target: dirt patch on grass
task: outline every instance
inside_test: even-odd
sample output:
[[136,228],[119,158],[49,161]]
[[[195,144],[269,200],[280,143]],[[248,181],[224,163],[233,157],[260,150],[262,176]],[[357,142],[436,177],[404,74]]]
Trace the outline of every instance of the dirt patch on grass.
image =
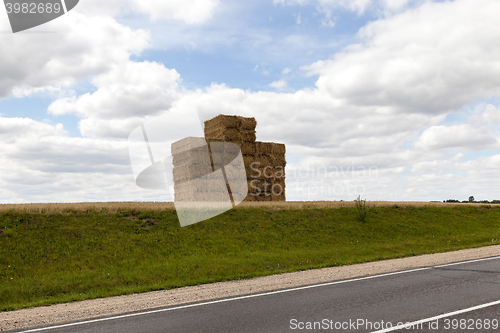
[[138,227],[146,229],[150,228],[154,226],[158,223],[158,221],[152,218],[146,218],[144,219],[139,219],[136,224],[137,224]]
[[158,224],[159,221],[153,218],[140,218],[136,216],[133,215],[125,217],[127,220],[133,221],[136,221],[136,226],[140,228],[147,229],[148,229]]

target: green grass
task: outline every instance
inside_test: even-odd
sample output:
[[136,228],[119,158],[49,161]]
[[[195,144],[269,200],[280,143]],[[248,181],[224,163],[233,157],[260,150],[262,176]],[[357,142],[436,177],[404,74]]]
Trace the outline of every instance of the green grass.
[[500,237],[500,208],[485,206],[419,207],[394,207],[372,207],[364,223],[357,221],[355,208],[274,210],[257,208],[235,209],[204,222],[181,228],[174,210],[141,212],[137,210],[114,213],[70,212],[63,214],[30,214],[12,211],[0,213],[0,307],[2,311],[64,302],[186,286],[316,268],[342,265],[498,244]]

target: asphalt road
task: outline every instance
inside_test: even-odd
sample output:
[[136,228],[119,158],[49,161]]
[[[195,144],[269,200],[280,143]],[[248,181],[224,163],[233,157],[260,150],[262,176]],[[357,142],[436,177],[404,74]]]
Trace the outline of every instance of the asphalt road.
[[[500,332],[500,258],[496,257],[385,274],[267,293],[200,303],[116,316],[50,328],[31,329],[23,332],[79,332],[105,333],[130,332],[289,332],[404,332],[412,331],[433,332]],[[413,329],[389,329],[389,322],[393,327],[400,323],[413,323]],[[422,324],[414,323],[423,320]]]

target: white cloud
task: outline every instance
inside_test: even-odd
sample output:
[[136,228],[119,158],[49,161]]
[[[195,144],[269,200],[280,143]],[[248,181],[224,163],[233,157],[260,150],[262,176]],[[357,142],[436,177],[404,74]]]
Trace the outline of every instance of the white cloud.
[[428,0],[274,0],[274,5],[293,6],[300,6],[311,5],[316,7],[319,13],[320,13],[324,16],[320,20],[322,25],[331,28],[335,26],[335,22],[338,16],[337,12],[341,10],[347,10],[361,15],[368,11],[370,11],[382,17],[387,17],[407,9],[411,4],[417,7]]
[[148,15],[154,21],[159,19],[176,20],[182,21],[188,24],[200,24],[205,22],[212,18],[213,13],[220,4],[220,0],[165,0],[161,1],[147,0],[110,0],[105,2],[98,0],[87,0],[80,3],[75,9],[88,15],[109,16],[118,16],[126,14],[140,13]]
[[486,200],[500,199],[497,189],[500,184],[498,177],[498,166],[500,163],[500,154],[486,157],[480,157],[476,159],[461,163],[455,163],[452,168],[465,172],[462,174],[457,174],[437,172],[407,178],[406,186],[415,189],[412,194],[413,198],[421,198],[421,200],[429,200],[430,196],[438,200],[452,199],[467,200],[470,195],[475,196],[476,200]]
[[283,89],[287,86],[287,82],[284,80],[278,80],[280,81],[275,81],[269,84],[270,87],[274,88],[280,90],[278,89]]
[[415,147],[426,150],[454,148],[469,149],[484,149],[497,147],[497,139],[487,129],[483,128],[473,127],[468,124],[461,124],[463,125],[445,126],[433,126],[425,130],[415,144]]
[[289,6],[294,5],[299,5],[316,4],[324,10],[330,10],[336,8],[342,8],[357,12],[362,13],[366,10],[368,6],[372,4],[373,0],[274,0],[274,4],[285,5]]
[[302,22],[301,14],[300,13],[296,15],[295,18],[296,24],[301,24]]
[[491,123],[500,124],[500,109],[491,104],[488,104],[485,109],[484,114],[483,112],[483,117],[485,121]]
[[1,178],[0,202],[9,203],[38,202],[113,201],[155,200],[173,200],[168,192],[143,191],[135,185],[131,170],[126,141],[114,141],[98,139],[68,138],[61,124],[54,126],[25,118],[0,118],[0,157],[3,161],[0,166]]
[[286,75],[287,74],[291,72],[292,70],[289,68],[285,68],[282,70],[282,74]]
[[127,137],[129,132],[141,119],[158,114],[162,111],[168,110],[181,95],[181,91],[177,84],[181,76],[174,70],[168,69],[163,65],[153,62],[128,62],[114,66],[109,72],[95,76],[92,83],[97,87],[97,91],[91,94],[87,93],[78,97],[67,97],[56,101],[49,106],[48,112],[57,115],[72,113],[84,118],[79,125],[83,135],[90,136],[114,137],[118,134],[121,138]]
[[283,142],[287,144],[287,150],[290,154],[307,158],[323,157],[328,159],[325,163],[331,164],[342,163],[350,164],[352,160],[360,164],[376,164],[380,167],[402,166],[409,161],[423,158],[424,153],[416,151],[404,150],[403,142],[417,135],[423,129],[439,123],[444,120],[443,116],[430,117],[422,114],[403,114],[381,115],[376,112],[376,108],[366,108],[346,107],[326,94],[319,91],[299,91],[292,93],[258,92],[253,93],[220,85],[213,85],[205,91],[187,94],[182,100],[197,109],[204,121],[219,114],[237,114],[254,117],[258,120],[257,131],[258,140],[264,141]]
[[453,2],[427,3],[417,9],[411,10],[388,19],[375,21],[362,28],[359,33],[363,43],[349,46],[329,60],[317,62],[311,66],[303,67],[311,74],[319,74],[318,89],[327,92],[336,98],[343,100],[346,105],[370,106],[379,106],[384,108],[386,112],[405,112],[442,113],[456,110],[480,97],[494,96],[500,94],[500,67],[498,57],[494,56],[500,52],[500,45],[496,42],[500,37],[500,24],[495,13],[500,12],[500,2],[484,0],[473,1],[458,0]]
[[384,0],[382,1],[381,2],[383,7],[384,7],[390,10],[399,10],[403,8],[409,4],[412,0]]
[[414,164],[411,169],[411,172],[424,173],[438,172],[443,169],[447,169],[456,167],[456,165],[450,161],[448,160],[436,160],[432,161],[425,161],[417,163]]
[[219,2],[218,0],[166,0],[161,1],[149,0],[131,0],[133,6],[143,13],[149,14],[152,20],[156,20],[161,18],[168,19],[175,19],[184,21],[190,24],[199,24],[207,21],[212,15]]
[[9,52],[1,52],[0,57],[0,98],[14,94],[19,97],[26,96],[44,90],[55,91],[73,84],[92,73],[96,74],[103,73],[110,69],[113,64],[121,63],[127,61],[131,55],[143,51],[149,44],[149,34],[142,30],[133,30],[116,22],[112,18],[98,17],[87,17],[77,13],[71,13],[48,23],[46,29],[52,29],[59,32],[52,34],[0,34],[0,41],[1,45],[8,45]]
[[[57,115],[72,113],[83,118],[79,123],[79,128],[82,135],[89,137],[126,138],[132,129],[151,117],[169,109],[181,94],[180,90],[177,86],[178,73],[173,70],[169,70],[156,63],[136,63],[130,62],[123,69],[119,68],[96,78],[95,83],[98,88],[92,95],[88,93],[78,97],[72,97],[60,99],[51,104],[48,109],[49,113]],[[117,81],[107,82],[112,76]],[[122,78],[117,74],[126,74]],[[140,76],[132,75],[133,71]],[[127,71],[131,75],[127,76]]]
[[67,135],[62,124],[58,124],[54,126],[27,118],[0,118],[0,138],[2,143],[15,143],[21,140],[35,140],[41,137],[53,136],[56,137],[63,137]]

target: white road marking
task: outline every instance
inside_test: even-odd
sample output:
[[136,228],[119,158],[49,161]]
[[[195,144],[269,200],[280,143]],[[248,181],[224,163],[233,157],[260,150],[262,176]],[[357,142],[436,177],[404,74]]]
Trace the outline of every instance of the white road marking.
[[[490,260],[500,259],[500,255],[495,257],[483,258],[447,264],[439,265],[394,272],[386,273],[370,276],[330,282],[293,288],[257,294],[241,296],[230,298],[211,301],[168,308],[141,312],[96,319],[73,323],[64,324],[40,328],[23,331],[20,333],[36,332],[80,325],[132,317],[170,311],[220,303],[257,297],[277,294],[313,288],[333,285],[359,281],[382,277],[432,269],[437,268],[457,265],[483,261]],[[384,330],[382,331],[371,332],[373,333],[391,332]],[[489,306],[496,304],[486,305]],[[432,318],[427,321],[433,320]]]
[[492,302],[483,304],[460,310],[455,311],[439,315],[434,317],[423,319],[409,323],[405,323],[405,326],[399,327],[397,326],[390,328],[385,329],[371,332],[372,333],[382,333],[391,332],[397,330],[404,330],[406,325],[410,327],[444,318],[464,313],[469,312],[488,307],[500,304],[500,300]]

